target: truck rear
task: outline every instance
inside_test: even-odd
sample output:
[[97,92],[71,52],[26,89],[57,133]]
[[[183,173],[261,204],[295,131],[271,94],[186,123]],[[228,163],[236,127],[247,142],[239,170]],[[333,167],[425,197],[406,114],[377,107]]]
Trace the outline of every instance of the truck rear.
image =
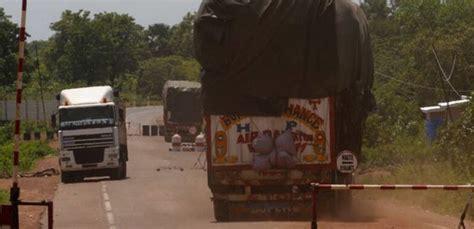
[[184,142],[194,142],[195,138],[202,130],[202,115],[201,92],[201,84],[197,82],[185,81],[168,81],[164,84],[162,99],[163,97],[163,104],[164,136],[166,142],[171,142],[171,139],[174,134],[179,134]]
[[[376,105],[371,92],[373,78],[372,59],[366,19],[360,8],[348,1],[314,0],[284,1],[280,0],[259,1],[229,1],[223,2],[207,1],[203,2],[196,16],[194,31],[195,54],[202,67],[202,95],[207,139],[208,185],[211,190],[215,216],[217,221],[268,219],[276,220],[309,219],[311,214],[311,183],[352,183],[352,175],[339,172],[336,165],[336,158],[342,152],[352,152],[356,157],[360,156],[363,124],[369,111]],[[326,211],[337,210],[340,202],[350,206],[350,193],[328,193],[322,197]],[[265,152],[261,146],[262,142],[269,146]],[[288,146],[282,148],[281,142]]]
[[[334,181],[336,174],[335,163],[334,100],[329,98],[311,100],[305,99],[289,99],[287,108],[281,116],[268,117],[260,116],[220,115],[210,115],[206,116],[208,143],[208,171],[209,185],[212,191],[216,217],[217,220],[242,219],[268,218],[273,219],[294,219],[309,215],[311,195],[308,184],[315,181],[330,183]],[[281,156],[282,151],[276,152],[275,159],[268,158],[256,151],[253,143],[261,135],[269,136],[274,141],[285,133],[291,133],[291,137],[296,150],[292,165],[280,165],[274,161],[287,159]],[[263,157],[267,161],[263,161],[257,157]]]

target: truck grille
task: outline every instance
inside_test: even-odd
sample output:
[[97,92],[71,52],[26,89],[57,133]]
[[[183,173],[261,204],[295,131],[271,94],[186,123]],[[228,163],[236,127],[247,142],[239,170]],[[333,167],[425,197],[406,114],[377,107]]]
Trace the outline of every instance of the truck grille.
[[74,136],[64,136],[62,139],[62,145],[64,149],[72,150],[76,149],[91,148],[107,148],[114,145],[114,141],[113,134],[111,133],[103,133],[101,134],[86,135]]
[[103,162],[104,158],[104,148],[87,148],[85,149],[77,149],[73,150],[74,158],[76,163],[79,164],[84,164],[99,163]]

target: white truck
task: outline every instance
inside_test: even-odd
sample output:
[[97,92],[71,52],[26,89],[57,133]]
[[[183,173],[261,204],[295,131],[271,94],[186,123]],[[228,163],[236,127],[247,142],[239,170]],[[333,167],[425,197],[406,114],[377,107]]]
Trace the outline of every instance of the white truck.
[[58,136],[60,145],[60,150],[59,161],[62,175],[61,180],[65,183],[79,181],[85,177],[96,176],[110,176],[111,179],[126,179],[128,155],[126,127],[125,107],[120,100],[118,92],[113,90],[111,86],[98,86],[63,90],[57,98],[59,102],[58,112],[59,116]]

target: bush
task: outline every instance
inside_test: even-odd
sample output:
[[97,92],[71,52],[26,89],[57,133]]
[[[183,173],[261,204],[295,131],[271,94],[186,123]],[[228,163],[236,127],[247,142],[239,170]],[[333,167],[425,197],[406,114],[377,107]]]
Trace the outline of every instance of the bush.
[[0,190],[0,204],[5,204],[9,203],[9,192],[5,190]]
[[4,144],[12,140],[13,132],[13,127],[11,122],[0,123],[0,145]]
[[464,112],[462,118],[448,125],[445,129],[441,131],[438,143],[441,149],[437,152],[437,156],[441,159],[449,161],[454,168],[459,172],[465,174],[472,179],[474,179],[474,100],[473,98]]
[[[30,142],[21,144],[20,149],[20,171],[26,171],[30,170],[36,160],[45,156],[48,155],[54,154],[55,151],[46,144],[41,142],[35,141]],[[13,144],[9,143],[2,146],[0,146],[0,175],[11,176],[12,172],[12,160]]]

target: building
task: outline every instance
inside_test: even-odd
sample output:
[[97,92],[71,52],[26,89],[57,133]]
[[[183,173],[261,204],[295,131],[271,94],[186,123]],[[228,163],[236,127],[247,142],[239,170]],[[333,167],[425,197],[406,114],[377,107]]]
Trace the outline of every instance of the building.
[[[464,110],[468,104],[470,100],[467,96],[462,96],[461,100],[452,101],[448,102],[442,102],[435,106],[421,107],[420,109],[425,115],[426,124],[425,122],[427,135],[430,141],[431,142],[435,140],[437,134],[437,130],[440,126],[444,124],[447,119],[451,116],[453,120],[459,119],[461,117]],[[448,110],[448,105],[449,107],[449,113]]]

